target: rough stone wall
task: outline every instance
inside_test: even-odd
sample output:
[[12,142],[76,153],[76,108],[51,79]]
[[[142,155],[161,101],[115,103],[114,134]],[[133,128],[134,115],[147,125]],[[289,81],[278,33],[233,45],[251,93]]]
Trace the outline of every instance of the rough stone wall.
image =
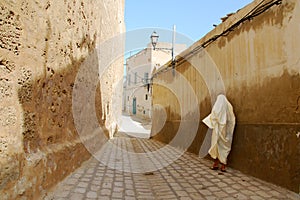
[[[105,126],[108,130],[111,137],[117,130],[117,121],[122,112],[122,101],[123,79],[124,69],[123,71],[124,57],[123,59],[124,51],[125,26],[124,23],[124,8],[121,6],[125,5],[124,0],[113,1],[109,0],[105,0],[100,6],[100,10],[106,10],[102,14],[101,26],[108,28],[101,29],[101,33],[100,38],[102,39],[100,42],[100,47],[105,41],[105,51],[100,56],[107,61],[107,64],[101,65],[102,68],[105,68],[104,72],[101,77],[100,83],[100,87],[102,96],[102,118],[105,122]],[[119,30],[119,32],[124,34],[117,34],[112,35],[111,33],[115,32],[115,30]],[[112,24],[109,20],[104,20],[102,19],[110,18],[114,20]]]
[[[260,5],[261,1],[255,1],[230,17],[203,38],[190,47],[187,51],[181,54],[182,58],[192,52],[189,58],[177,67],[177,71],[184,75],[192,86],[195,79],[193,69],[193,63],[201,63],[204,71],[208,68],[207,63],[208,59],[212,60],[220,73],[225,87],[226,95],[233,105],[237,121],[233,143],[232,150],[229,156],[229,165],[246,173],[287,188],[298,193],[300,180],[300,137],[296,135],[300,130],[299,96],[300,92],[300,44],[299,36],[300,30],[300,2],[296,0],[283,0],[281,4],[275,5],[258,15],[249,18],[236,26],[232,26],[262,4],[277,1],[265,1]],[[212,71],[207,70],[201,77],[205,79],[212,77],[195,91],[197,95],[204,94],[207,98],[200,98],[198,102],[200,106],[201,120],[211,108],[211,102],[220,91],[213,85],[220,80],[213,78]],[[166,94],[160,96],[162,89],[154,84],[153,93],[153,104],[162,103],[169,112],[180,117],[178,105],[172,103]],[[169,117],[165,126],[155,138],[167,142],[174,137],[179,122]],[[201,130],[201,122],[200,128],[194,141],[189,150],[198,154],[207,129]],[[208,87],[212,87],[213,91],[210,95],[206,92]],[[230,27],[229,31],[219,37],[217,37]],[[158,75],[158,79],[167,79],[162,75]],[[207,52],[203,57],[203,51]],[[158,114],[163,112],[156,110]],[[157,117],[154,112],[153,118]]]
[[[16,1],[2,0],[0,4],[0,193],[1,199],[34,199],[44,194],[46,190],[50,188],[76,168],[85,160],[91,156],[82,144],[74,125],[72,111],[72,93],[76,76],[81,64],[88,59],[91,66],[98,65],[98,59],[90,59],[97,44],[124,31],[123,8],[124,0],[84,1],[66,0],[44,1]],[[114,74],[114,79],[103,77],[108,91],[104,94],[97,93],[97,97],[110,99],[114,80],[122,76],[123,64],[116,61],[109,70],[108,75]],[[102,100],[97,99],[96,106],[98,118],[101,118],[101,108]],[[92,136],[87,133],[87,139],[93,140]]]

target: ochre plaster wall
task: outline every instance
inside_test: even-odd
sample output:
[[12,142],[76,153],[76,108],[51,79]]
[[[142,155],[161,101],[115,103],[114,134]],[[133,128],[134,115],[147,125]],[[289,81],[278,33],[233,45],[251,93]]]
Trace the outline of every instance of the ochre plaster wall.
[[[300,180],[300,138],[295,135],[300,132],[300,40],[298,36],[300,32],[300,2],[296,0],[284,0],[278,5],[274,5],[259,15],[246,20],[222,36],[217,38],[203,48],[198,48],[211,38],[220,34],[260,5],[260,1],[255,1],[233,15],[179,56],[184,57],[191,53],[185,61],[177,64],[176,70],[185,76],[191,85],[198,79],[196,74],[207,84],[198,84],[198,89],[193,89],[198,96],[198,103],[200,107],[200,121],[197,135],[189,149],[191,151],[198,154],[207,130],[201,121],[209,112],[216,96],[223,91],[213,84],[221,80],[212,77],[213,67],[217,68],[223,80],[226,95],[233,106],[237,121],[234,136],[232,150],[229,156],[229,166],[246,173],[287,188],[298,193]],[[167,94],[169,90],[163,89],[155,84],[156,79],[167,79],[163,72],[154,79],[153,94],[153,104],[159,103],[169,112],[181,119],[179,105]],[[155,138],[168,143],[173,138],[180,121],[173,119],[169,113],[166,124]],[[195,63],[200,63],[200,67],[205,71],[202,75],[189,68],[195,68]],[[155,128],[157,116],[162,112],[154,109],[153,119]],[[212,94],[207,93],[208,88],[212,89]],[[178,88],[186,86],[178,84]],[[209,59],[211,64],[206,64]],[[202,50],[195,52],[197,48]]]
[[[98,60],[93,52],[98,44],[124,31],[125,27],[123,18],[124,6],[124,0],[82,1],[61,0],[49,1],[13,1],[5,0],[0,2],[0,199],[34,199],[39,197],[70,173],[91,156],[82,143],[75,129],[72,112],[72,95],[74,84],[78,70],[84,61],[88,67],[98,65]],[[102,100],[111,103],[114,79],[122,79],[123,63],[115,62],[105,75],[101,81],[106,83],[104,95],[97,91],[97,96],[96,105],[97,114],[100,124],[102,116]],[[85,140],[97,141],[87,132]]]

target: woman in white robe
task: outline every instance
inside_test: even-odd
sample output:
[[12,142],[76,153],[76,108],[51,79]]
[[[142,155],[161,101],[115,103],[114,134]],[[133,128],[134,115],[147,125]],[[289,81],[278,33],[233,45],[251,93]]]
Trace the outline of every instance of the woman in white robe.
[[211,146],[208,152],[215,161],[212,167],[213,170],[217,170],[219,167],[219,162],[221,162],[221,171],[226,172],[225,167],[227,163],[227,157],[230,152],[233,137],[233,133],[235,124],[235,116],[233,111],[233,107],[224,95],[218,95],[217,99],[212,109],[212,111],[203,121],[209,128],[213,129],[212,134],[211,142]]

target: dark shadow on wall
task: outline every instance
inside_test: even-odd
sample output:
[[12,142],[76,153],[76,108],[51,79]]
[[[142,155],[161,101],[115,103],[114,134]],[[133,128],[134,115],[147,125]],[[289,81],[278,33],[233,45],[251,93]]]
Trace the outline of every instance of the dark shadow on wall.
[[[96,36],[95,34],[93,42],[88,34],[84,37],[83,37],[78,47],[81,49],[87,48],[90,53],[86,58],[77,59],[72,56],[73,51],[71,42],[68,46],[67,44],[68,51],[64,49],[57,49],[57,51],[64,52],[64,56],[69,58],[71,60],[71,64],[58,71],[55,71],[48,62],[49,43],[51,39],[52,31],[49,18],[46,22],[47,24],[47,33],[45,37],[45,48],[42,57],[45,59],[43,67],[43,77],[33,77],[32,70],[25,67],[21,68],[21,76],[18,82],[20,88],[18,91],[18,95],[19,101],[22,106],[24,115],[23,134],[24,153],[29,153],[36,152],[37,150],[49,145],[74,139],[78,136],[75,129],[72,113],[72,93],[75,81],[78,71],[85,60],[94,58],[90,58],[97,55],[93,53],[95,46]],[[98,63],[93,63],[94,65],[98,66]]]
[[[17,181],[24,177],[28,181],[27,185],[32,187],[27,187],[22,195],[28,198],[35,198],[40,196],[43,191],[49,189],[81,165],[82,162],[90,158],[91,154],[82,142],[82,138],[78,134],[74,122],[72,106],[73,101],[72,97],[75,84],[75,80],[80,67],[87,59],[98,60],[97,55],[94,51],[94,46],[88,46],[90,55],[84,59],[77,60],[70,56],[72,63],[61,70],[57,71],[47,66],[45,76],[34,78],[31,71],[25,67],[21,69],[22,71],[22,76],[18,81],[20,88],[18,91],[18,98],[23,110],[23,142],[24,156],[19,160],[20,164],[20,175]],[[100,83],[98,83],[95,98],[94,104],[99,126],[104,128],[101,115],[102,113]],[[97,144],[98,138],[89,138],[89,131],[86,135],[89,144],[98,148]],[[85,39],[82,45],[83,47],[86,40],[90,41],[90,39]],[[98,68],[98,63],[93,64]]]
[[[300,138],[296,136],[300,129],[299,101],[300,87],[300,75],[295,73],[284,70],[280,77],[274,77],[266,78],[262,84],[250,87],[246,85],[236,84],[227,89],[226,95],[233,106],[237,121],[234,133],[234,137],[231,152],[228,158],[228,165],[245,173],[278,185],[298,193],[300,180]],[[153,100],[155,104],[160,104],[165,110],[167,114],[167,120],[163,127],[158,134],[152,138],[163,142],[169,144],[176,134],[179,126],[181,117],[177,115],[179,103],[174,103],[175,95],[170,95],[170,91],[154,84]],[[211,112],[211,99],[205,99],[200,105],[200,121],[198,131],[196,136],[188,151],[198,154],[208,128],[202,123],[202,119]],[[153,118],[159,118],[159,112],[153,112]],[[167,80],[170,81],[170,75]],[[188,134],[189,130],[185,132]]]
[[296,137],[300,129],[300,116],[298,110],[298,100],[300,92],[300,75],[292,74],[285,70],[280,77],[273,77],[265,80],[262,85],[257,85],[250,87],[241,84],[237,89],[232,88],[228,90],[228,96],[233,105],[237,120],[231,152],[228,157],[229,165],[243,172],[289,189],[295,192],[299,193],[300,173],[300,138]]
[[[208,88],[201,74],[187,61],[177,68],[176,69],[178,73],[185,77],[187,82],[183,85],[178,86],[177,90],[178,94],[174,94],[174,91],[171,89],[156,83],[156,79],[159,79],[169,84],[174,84],[174,74],[167,72],[159,74],[155,77],[153,87],[153,104],[159,104],[163,109],[154,109],[152,119],[153,125],[155,130],[161,126],[160,118],[164,111],[166,114],[166,121],[164,125],[153,138],[154,139],[162,142],[168,144],[174,139],[178,132],[180,125],[184,125],[181,120],[183,119],[192,120],[185,123],[189,126],[184,128],[184,133],[186,136],[182,135],[182,142],[190,135],[195,135],[187,149],[190,152],[198,154],[203,143],[208,130],[207,126],[202,123],[202,120],[210,113],[212,105],[211,104],[211,98],[208,96],[202,96],[209,93]],[[184,103],[193,103],[198,104],[199,110],[192,110],[183,117],[181,115],[181,109],[183,109],[183,105],[180,105],[177,95],[185,95],[190,93],[183,92],[189,88],[193,90],[193,94],[198,98],[198,102],[190,102],[186,100],[192,97],[186,97]],[[195,126],[196,121],[192,121],[198,113],[201,115],[197,126],[198,128],[194,134],[190,128]]]

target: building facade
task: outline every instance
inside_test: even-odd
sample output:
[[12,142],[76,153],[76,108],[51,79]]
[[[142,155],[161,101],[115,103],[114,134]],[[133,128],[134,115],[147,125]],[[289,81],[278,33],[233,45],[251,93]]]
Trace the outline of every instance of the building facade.
[[[147,48],[146,48],[131,56],[126,60],[126,74],[123,89],[123,112],[129,115],[133,115],[141,119],[151,119],[151,106],[152,102],[151,87],[152,75],[162,66],[168,61],[172,59],[172,44],[168,43],[158,42],[155,50],[153,49],[151,44],[148,44]],[[175,54],[182,52],[187,46],[183,44],[176,44],[174,49],[176,50]]]

